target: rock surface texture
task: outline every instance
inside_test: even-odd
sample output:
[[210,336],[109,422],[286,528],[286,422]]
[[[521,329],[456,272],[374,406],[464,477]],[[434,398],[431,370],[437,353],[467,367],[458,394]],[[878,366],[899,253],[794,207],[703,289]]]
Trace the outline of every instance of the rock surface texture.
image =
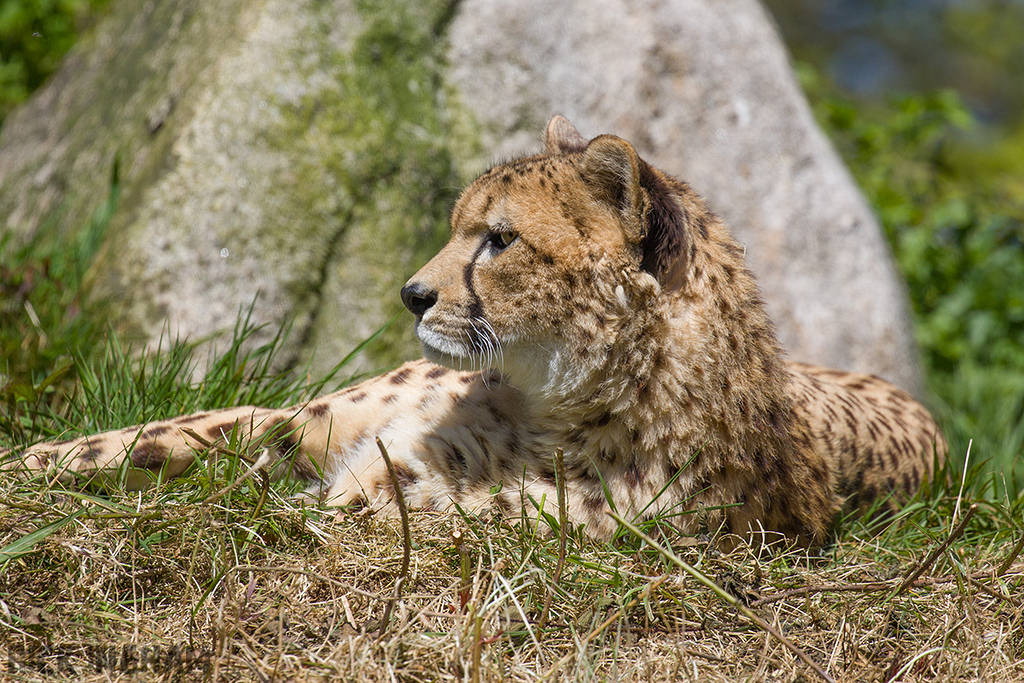
[[[254,320],[273,323],[294,315],[296,332],[288,343],[292,358],[308,358],[315,347],[314,372],[328,368],[399,310],[398,287],[444,240],[447,211],[461,186],[497,158],[537,150],[543,125],[553,113],[566,114],[588,137],[609,131],[631,141],[650,162],[692,183],[741,240],[791,358],[881,375],[914,392],[921,387],[904,292],[877,224],[849,175],[809,112],[770,17],[757,0],[678,0],[672,3],[617,0],[484,0],[396,2],[245,0],[120,0],[97,30],[75,50],[52,81],[7,120],[0,134],[0,228],[27,235],[49,221],[65,232],[80,229],[106,197],[113,159],[119,156],[124,192],[93,273],[97,294],[112,296],[129,331],[153,341],[166,331],[197,338],[233,327],[238,311],[255,300]],[[372,366],[418,353],[403,318],[367,359]]]

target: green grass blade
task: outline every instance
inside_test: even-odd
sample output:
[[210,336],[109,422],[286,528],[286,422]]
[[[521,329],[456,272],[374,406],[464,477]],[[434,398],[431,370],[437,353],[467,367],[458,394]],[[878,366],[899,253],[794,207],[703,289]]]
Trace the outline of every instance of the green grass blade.
[[0,550],[0,566],[6,567],[9,562],[15,559],[33,553],[37,544],[80,516],[86,513],[87,509],[81,509],[60,519],[45,525],[12,542]]

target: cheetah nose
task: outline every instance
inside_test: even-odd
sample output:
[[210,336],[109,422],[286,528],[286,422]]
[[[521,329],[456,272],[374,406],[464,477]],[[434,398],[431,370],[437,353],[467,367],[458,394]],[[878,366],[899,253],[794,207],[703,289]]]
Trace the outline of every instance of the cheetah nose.
[[432,306],[437,302],[438,296],[436,291],[421,283],[417,282],[413,282],[403,287],[401,291],[401,297],[405,306],[415,315],[419,318]]

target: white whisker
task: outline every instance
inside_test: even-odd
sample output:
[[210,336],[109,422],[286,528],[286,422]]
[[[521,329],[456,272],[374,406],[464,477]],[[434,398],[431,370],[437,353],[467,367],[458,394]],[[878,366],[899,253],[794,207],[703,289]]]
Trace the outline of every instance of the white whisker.
[[504,371],[504,350],[500,340],[492,325],[485,319],[481,319],[481,322],[484,326],[488,334],[491,344],[491,348],[493,356],[491,365],[499,370],[503,375]]
[[[496,368],[503,374],[505,362],[503,345],[493,327],[484,317],[470,319],[469,324],[473,332],[471,361],[473,368],[478,371],[482,371],[488,368]],[[487,383],[486,375],[483,381]]]

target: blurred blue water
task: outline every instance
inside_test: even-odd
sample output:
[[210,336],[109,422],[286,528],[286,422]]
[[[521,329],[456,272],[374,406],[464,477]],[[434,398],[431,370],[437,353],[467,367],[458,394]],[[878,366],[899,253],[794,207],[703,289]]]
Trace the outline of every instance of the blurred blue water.
[[769,7],[781,9],[777,16],[788,39],[813,49],[809,54],[836,84],[852,94],[874,99],[892,92],[927,91],[950,87],[959,91],[979,119],[993,121],[1019,118],[1024,95],[1024,74],[1012,74],[1024,60],[1024,44],[1018,54],[1004,58],[1003,67],[1011,70],[998,77],[990,70],[975,73],[972,69],[980,64],[973,53],[965,51],[964,45],[951,42],[948,9],[959,8],[984,12],[1003,6],[1024,6],[1024,0],[765,0]]

